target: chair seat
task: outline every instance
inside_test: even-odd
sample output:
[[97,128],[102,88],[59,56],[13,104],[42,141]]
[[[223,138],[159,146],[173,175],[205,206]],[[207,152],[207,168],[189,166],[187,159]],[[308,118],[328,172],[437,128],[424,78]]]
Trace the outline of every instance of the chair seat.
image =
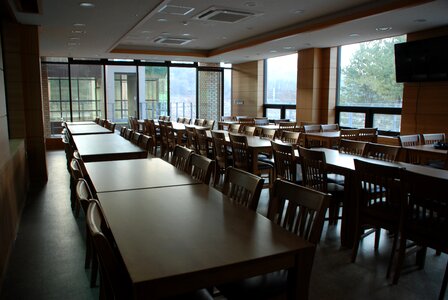
[[328,182],[334,183],[340,185],[344,185],[345,181],[345,176],[338,174],[333,173],[329,173],[327,176]]
[[269,164],[273,166],[274,166],[274,159],[273,157],[269,157],[264,155],[259,155],[258,158],[258,162],[261,162]]
[[272,166],[271,164],[266,162],[258,161],[258,169],[260,170],[264,170],[271,169],[273,168],[273,164]]
[[287,276],[288,272],[286,270],[282,270],[262,275],[253,277],[223,285],[217,287],[223,296],[230,300],[237,299],[245,300],[248,299],[270,299],[283,293],[287,287]]

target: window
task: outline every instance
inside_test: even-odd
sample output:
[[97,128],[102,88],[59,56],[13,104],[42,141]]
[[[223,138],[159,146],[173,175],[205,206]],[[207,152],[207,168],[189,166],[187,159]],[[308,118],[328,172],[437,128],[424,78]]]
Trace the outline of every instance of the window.
[[297,82],[297,73],[298,53],[289,55],[267,59],[265,62],[265,88],[264,115],[270,119],[283,119],[287,118],[292,120],[296,120],[296,104]]
[[[140,88],[140,111],[141,119],[155,119],[162,115],[168,115],[168,67],[148,66],[143,67],[139,67],[139,76],[144,75],[144,81],[140,81],[144,88]],[[144,95],[141,94],[144,90]]]
[[347,127],[377,127],[381,133],[399,133],[400,127],[403,87],[401,83],[396,83],[395,76],[394,51],[394,44],[404,42],[406,36],[400,36],[339,47],[340,49],[340,60],[339,93],[337,107],[337,115],[340,126]]
[[229,116],[232,114],[231,109],[231,90],[232,86],[231,83],[232,77],[231,79],[232,74],[232,70],[230,69],[224,69],[224,89],[223,106],[223,110],[222,115],[225,116]]
[[179,116],[180,117],[196,118],[196,68],[172,67],[170,69],[170,115],[172,120],[176,120]]

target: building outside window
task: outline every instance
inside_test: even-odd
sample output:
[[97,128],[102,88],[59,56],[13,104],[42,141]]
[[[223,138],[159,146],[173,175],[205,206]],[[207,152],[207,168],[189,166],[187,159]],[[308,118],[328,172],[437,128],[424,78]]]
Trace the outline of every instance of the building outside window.
[[405,41],[405,36],[400,36],[344,46],[340,46],[340,60],[339,93],[338,97],[337,110],[338,122],[340,126],[345,127],[359,128],[364,127],[374,127],[384,134],[390,133],[393,134],[400,132],[401,116],[401,111],[403,95],[403,84],[396,83],[395,76],[394,49],[394,43],[400,43]]

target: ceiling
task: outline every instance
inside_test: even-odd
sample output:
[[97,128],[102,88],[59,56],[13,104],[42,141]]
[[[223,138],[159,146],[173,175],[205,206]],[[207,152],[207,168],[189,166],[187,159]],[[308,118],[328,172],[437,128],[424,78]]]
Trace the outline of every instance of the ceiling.
[[86,0],[95,7],[83,7],[80,0],[8,0],[18,23],[40,25],[40,55],[49,57],[100,58],[128,58],[152,61],[163,61],[167,60],[186,61],[238,63],[283,55],[309,48],[331,47],[408,33],[448,25],[448,0],[401,0],[397,1],[371,0],[276,0],[219,1],[213,0]]

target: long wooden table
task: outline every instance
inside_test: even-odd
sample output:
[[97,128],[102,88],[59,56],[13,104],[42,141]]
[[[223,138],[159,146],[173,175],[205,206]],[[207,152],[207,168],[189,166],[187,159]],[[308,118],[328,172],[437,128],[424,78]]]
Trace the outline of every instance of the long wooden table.
[[141,148],[120,136],[116,134],[90,134],[88,135],[74,135],[73,138],[75,145],[84,162],[98,161],[117,160],[131,159],[142,158],[146,158],[148,154],[146,150]]
[[72,122],[68,121],[64,123],[66,123],[66,125],[99,125],[93,121],[76,121]]
[[430,161],[432,160],[436,160],[445,161],[448,157],[447,150],[440,149],[436,149],[433,145],[420,145],[416,146],[409,146],[403,147],[404,150],[408,152],[408,156],[411,157],[417,157],[419,158],[420,164],[426,164]]
[[[448,171],[433,168],[425,166],[412,164],[401,162],[389,162],[347,154],[341,153],[337,150],[325,148],[314,148],[311,150],[322,151],[325,153],[327,167],[329,172],[340,174],[345,176],[345,186],[346,196],[344,200],[344,206],[342,211],[341,234],[341,245],[350,248],[352,247],[354,241],[355,217],[355,211],[356,199],[354,181],[354,174],[355,168],[354,163],[354,159],[359,159],[373,163],[397,167],[404,168],[410,171],[435,177],[443,178],[448,180]],[[298,153],[296,150],[296,154],[298,157]]]
[[289,299],[307,299],[314,252],[314,245],[284,230],[263,216],[252,211],[232,204],[218,191],[204,184],[194,184],[159,188],[123,191],[98,194],[99,200],[132,283],[133,287],[133,299],[157,299],[176,295],[236,280],[283,269],[289,269],[288,283]]
[[309,133],[305,133],[305,145],[307,145],[312,141],[319,141],[323,147],[329,148],[333,148],[333,147],[338,145],[339,144],[340,136],[340,131],[335,131],[331,132],[321,132]]
[[110,134],[114,132],[104,127],[97,124],[91,124],[71,125],[67,124],[67,128],[69,131],[71,135],[80,135],[101,134]]
[[97,193],[135,189],[145,189],[178,185],[195,184],[201,183],[194,179],[188,174],[176,168],[162,159],[154,157],[145,159],[117,160],[113,161],[93,162],[85,163],[86,169],[94,188]]

